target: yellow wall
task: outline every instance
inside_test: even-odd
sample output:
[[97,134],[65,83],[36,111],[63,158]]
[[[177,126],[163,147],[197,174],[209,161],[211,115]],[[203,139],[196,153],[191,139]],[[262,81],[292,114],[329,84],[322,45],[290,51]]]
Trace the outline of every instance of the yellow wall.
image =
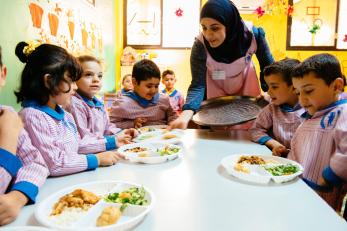
[[[249,15],[242,15],[243,19],[247,21],[252,21],[256,26],[260,26],[264,28],[269,45],[275,60],[278,60],[287,57],[296,58],[301,60],[318,53],[327,52],[336,56],[341,62],[344,74],[347,75],[347,51],[287,51],[286,48],[287,20],[287,16],[284,14],[270,15],[265,15],[259,19],[254,13]],[[175,71],[178,78],[178,81],[176,85],[177,89],[181,91],[185,95],[189,86],[191,79],[190,66],[189,62],[190,54],[190,49],[185,50],[154,50],[154,52],[158,53],[158,60],[163,60],[164,65],[161,65],[161,68],[170,67]],[[116,63],[116,82],[120,77],[120,64],[119,60],[121,52],[123,40],[123,1],[116,1],[116,17],[118,17],[116,23],[116,56],[117,54]],[[254,60],[258,69],[258,64],[255,58]],[[202,0],[203,4],[207,0]]]

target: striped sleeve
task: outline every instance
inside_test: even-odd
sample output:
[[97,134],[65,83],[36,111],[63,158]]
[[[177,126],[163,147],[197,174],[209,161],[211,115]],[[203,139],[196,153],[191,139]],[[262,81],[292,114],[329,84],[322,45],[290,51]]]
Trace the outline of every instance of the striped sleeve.
[[116,101],[114,101],[110,111],[110,122],[114,124],[121,129],[132,128],[134,127],[134,119],[127,119],[127,113],[125,109],[124,111],[124,107],[126,107],[124,99],[124,96],[121,97],[114,100]]
[[49,171],[42,157],[37,148],[34,147],[31,142],[28,133],[23,129],[19,137],[17,153],[23,164],[23,167],[19,170],[14,183],[11,187],[11,191],[15,190],[20,191],[28,197],[30,203],[35,203],[35,200],[38,193],[39,189],[44,183],[49,174]]
[[10,184],[12,177],[16,177],[17,173],[22,166],[21,162],[17,156],[11,153],[6,150],[0,148],[0,194],[4,194],[7,189],[9,184]]
[[53,134],[55,134],[54,129],[55,125],[50,123],[44,115],[43,113],[28,112],[23,119],[24,119],[25,128],[27,131],[31,139],[33,145],[38,148],[50,171],[50,175],[54,176],[58,176],[70,174],[83,171],[88,169],[88,165],[87,156],[78,154],[76,149],[76,152],[66,152],[68,151],[56,145],[56,139]]
[[249,131],[251,135],[252,140],[260,144],[264,144],[268,141],[272,139],[269,135],[268,133],[269,131],[272,127],[273,123],[271,110],[270,105],[270,104],[263,108],[262,110],[257,117],[255,121]]

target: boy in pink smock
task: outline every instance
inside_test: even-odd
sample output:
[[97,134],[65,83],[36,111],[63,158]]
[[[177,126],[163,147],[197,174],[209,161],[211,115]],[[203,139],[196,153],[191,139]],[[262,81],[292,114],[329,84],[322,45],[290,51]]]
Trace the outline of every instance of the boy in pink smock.
[[311,57],[302,62],[294,71],[292,81],[295,88],[299,96],[299,101],[303,108],[307,109],[306,119],[298,128],[292,140],[290,153],[287,158],[297,161],[304,167],[303,180],[313,189],[334,209],[339,210],[341,207],[342,198],[345,194],[343,189],[346,184],[347,176],[347,100],[338,98],[343,90],[344,83],[339,62],[336,57],[329,54],[319,54]]
[[291,72],[296,65],[300,63],[298,60],[288,58],[274,63],[268,66],[264,70],[264,78],[268,88],[268,93],[271,99],[271,103],[261,110],[251,129],[249,130],[253,141],[265,145],[272,150],[273,154],[279,156],[286,156],[290,148],[290,143],[294,133],[303,120],[301,116],[304,112],[298,102],[298,97],[292,84],[291,76]]
[[135,127],[136,128],[148,125],[166,125],[178,117],[170,104],[169,97],[158,92],[158,88],[160,81],[160,71],[156,64],[150,60],[145,59],[138,62],[134,65],[132,74],[134,90],[130,91],[114,101],[110,113],[110,121],[122,129]]

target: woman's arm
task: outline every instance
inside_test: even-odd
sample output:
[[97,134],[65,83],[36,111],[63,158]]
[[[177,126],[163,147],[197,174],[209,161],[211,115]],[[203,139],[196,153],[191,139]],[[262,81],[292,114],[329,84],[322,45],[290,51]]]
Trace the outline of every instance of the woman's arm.
[[257,47],[256,56],[258,60],[260,67],[260,81],[262,90],[265,92],[269,89],[268,88],[265,82],[264,77],[263,71],[266,66],[272,64],[274,61],[274,59],[271,52],[266,39],[265,35],[265,31],[260,27],[253,27],[253,33],[255,37],[257,43]]
[[206,61],[207,57],[206,54],[205,49],[202,43],[196,39],[192,48],[190,59],[192,79],[190,86],[189,86],[187,95],[186,102],[183,106],[183,110],[188,110],[197,111],[200,107],[201,103],[204,99],[206,87],[206,70],[207,72]]

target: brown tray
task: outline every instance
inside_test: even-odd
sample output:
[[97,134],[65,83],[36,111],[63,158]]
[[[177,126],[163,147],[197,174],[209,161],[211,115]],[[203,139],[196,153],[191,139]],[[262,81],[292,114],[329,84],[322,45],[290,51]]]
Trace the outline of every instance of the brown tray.
[[202,102],[200,110],[194,115],[192,120],[197,124],[205,126],[221,126],[234,125],[246,122],[255,119],[262,108],[267,105],[267,101],[263,100],[258,100],[254,97],[242,96],[224,96],[210,99]]

